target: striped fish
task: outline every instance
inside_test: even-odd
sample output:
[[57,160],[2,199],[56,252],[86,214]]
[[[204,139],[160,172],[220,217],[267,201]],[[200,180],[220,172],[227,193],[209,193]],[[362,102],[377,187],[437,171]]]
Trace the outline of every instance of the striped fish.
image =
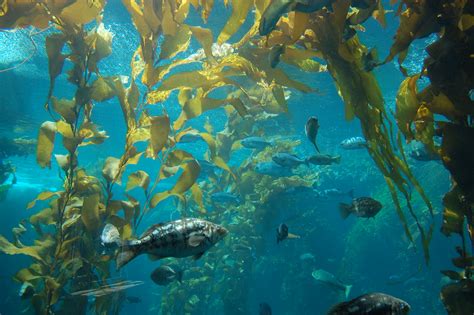
[[[115,243],[119,244],[119,251],[116,259],[117,269],[119,269],[138,256],[142,254],[147,254],[156,259],[171,257],[179,258],[193,256],[194,259],[198,259],[209,249],[228,234],[227,229],[218,225],[201,219],[191,218],[182,219],[158,224],[151,227],[141,235],[139,239],[122,242],[115,238],[109,239],[103,235],[102,242],[106,244],[109,243]],[[109,230],[114,228],[108,224],[104,230],[110,234]]]

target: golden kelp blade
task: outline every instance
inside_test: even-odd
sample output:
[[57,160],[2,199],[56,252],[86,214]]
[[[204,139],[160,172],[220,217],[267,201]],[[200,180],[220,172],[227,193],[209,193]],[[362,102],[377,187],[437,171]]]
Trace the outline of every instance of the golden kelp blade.
[[239,29],[245,21],[250,10],[252,3],[253,5],[253,0],[232,0],[232,16],[228,19],[226,24],[221,32],[218,37],[217,42],[218,44],[222,44],[231,38]]

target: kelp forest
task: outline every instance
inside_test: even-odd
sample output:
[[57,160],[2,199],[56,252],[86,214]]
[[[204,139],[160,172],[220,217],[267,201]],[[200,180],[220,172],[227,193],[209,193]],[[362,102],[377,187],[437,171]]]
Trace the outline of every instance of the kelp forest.
[[[29,265],[18,269],[13,279],[23,291],[22,298],[28,301],[27,314],[119,314],[127,295],[126,288],[141,285],[125,277],[111,284],[110,279],[117,276],[114,252],[101,249],[101,233],[107,223],[117,227],[122,241],[136,240],[167,204],[171,204],[180,218],[200,218],[222,224],[230,231],[222,243],[204,256],[199,266],[189,259],[180,262],[188,280],[167,286],[157,301],[161,314],[253,314],[246,291],[257,264],[252,256],[265,250],[261,229],[268,226],[269,218],[278,215],[278,199],[287,187],[310,187],[319,174],[310,172],[275,179],[254,172],[255,165],[278,151],[292,151],[301,141],[290,139],[294,130],[283,119],[276,133],[284,138],[243,161],[231,161],[232,153],[242,147],[241,140],[250,135],[266,136],[264,125],[287,113],[292,94],[320,94],[322,90],[300,79],[300,75],[330,76],[344,106],[334,109],[343,113],[347,121],[356,120],[367,143],[367,152],[385,182],[386,198],[398,220],[390,224],[402,226],[404,236],[418,251],[423,268],[430,268],[432,238],[439,233],[454,240],[459,245],[444,254],[452,256],[452,268],[438,271],[453,280],[441,288],[440,297],[447,314],[465,315],[474,313],[474,1],[464,0],[215,0],[122,0],[120,4],[126,9],[135,28],[134,53],[125,60],[129,73],[102,73],[101,65],[118,53],[111,48],[115,36],[103,22],[104,10],[115,1],[98,0],[22,1],[0,0],[0,34],[23,32],[32,38],[44,35],[46,45],[36,47],[47,55],[48,93],[35,104],[50,117],[37,128],[37,139],[0,140],[1,156],[35,154],[38,168],[53,168],[63,184],[53,190],[43,190],[23,209],[14,210],[30,216],[12,229],[12,236],[0,236],[0,251],[7,255],[28,255]],[[437,201],[428,196],[408,160],[405,146],[413,141],[421,142],[429,153],[438,157],[450,176],[449,189]],[[388,55],[380,55],[362,40],[367,24],[394,28]],[[387,100],[374,72],[395,63],[402,76],[395,99]],[[224,187],[238,192],[241,197],[236,212],[209,210],[208,197]],[[100,148],[112,137],[122,145],[121,155],[111,155],[90,167],[80,156],[92,147]],[[119,108],[122,118],[112,122],[124,132],[111,134],[93,111],[104,106]],[[431,36],[433,40],[423,48],[426,55],[418,73],[404,65],[412,46]],[[210,119],[200,128],[192,124],[206,113],[221,109],[227,116],[221,129]],[[218,6],[227,13],[220,30],[208,26]],[[181,145],[199,142],[205,151],[203,159]],[[169,115],[171,103],[179,104],[179,116]],[[64,85],[72,87],[67,96],[57,90]],[[14,173],[14,165],[3,165],[5,174]],[[442,202],[441,214],[437,217],[433,204]],[[390,25],[387,15],[394,15],[400,24]],[[35,235],[33,241],[22,241],[24,233]],[[305,314],[303,302],[295,314]],[[192,45],[199,47],[194,54],[189,50]],[[162,188],[169,179],[174,184]]]

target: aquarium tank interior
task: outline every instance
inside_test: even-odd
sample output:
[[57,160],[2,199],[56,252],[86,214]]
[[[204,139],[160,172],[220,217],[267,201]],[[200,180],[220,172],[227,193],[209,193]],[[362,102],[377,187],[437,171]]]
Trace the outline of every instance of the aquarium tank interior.
[[0,0],[0,286],[0,315],[23,314],[298,315],[474,315],[474,0]]

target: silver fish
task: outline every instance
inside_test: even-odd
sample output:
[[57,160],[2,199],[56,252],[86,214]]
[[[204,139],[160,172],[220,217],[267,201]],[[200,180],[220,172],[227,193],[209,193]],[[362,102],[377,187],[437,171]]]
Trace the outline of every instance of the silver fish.
[[365,139],[361,137],[352,137],[347,139],[346,139],[341,142],[340,145],[342,148],[348,150],[363,149],[367,147],[367,143]]
[[352,287],[352,285],[348,285],[344,284],[332,274],[324,270],[320,269],[319,269],[312,272],[312,277],[317,281],[325,284],[337,290],[345,292],[344,293],[346,299],[349,295]]
[[390,295],[382,293],[372,293],[368,294],[365,294],[347,302],[343,302],[336,305],[328,312],[328,315],[360,315],[364,314],[369,315],[404,315],[409,313],[411,308],[407,302]]
[[198,260],[204,253],[228,234],[228,230],[221,226],[201,219],[193,218],[186,218],[178,220],[154,225],[141,235],[140,239],[121,242],[115,238],[105,240],[121,244],[116,259],[117,269],[119,269],[136,257],[142,254],[148,254],[156,259],[171,257],[181,258],[191,256]]
[[319,123],[317,117],[313,116],[307,120],[305,127],[305,133],[307,137],[310,141],[315,147],[318,152],[320,152],[320,151],[316,143],[316,138],[318,133],[319,127]]
[[182,282],[183,272],[182,270],[175,271],[174,269],[169,266],[160,266],[154,270],[150,276],[153,281],[154,282],[158,285],[167,285],[175,281]]

